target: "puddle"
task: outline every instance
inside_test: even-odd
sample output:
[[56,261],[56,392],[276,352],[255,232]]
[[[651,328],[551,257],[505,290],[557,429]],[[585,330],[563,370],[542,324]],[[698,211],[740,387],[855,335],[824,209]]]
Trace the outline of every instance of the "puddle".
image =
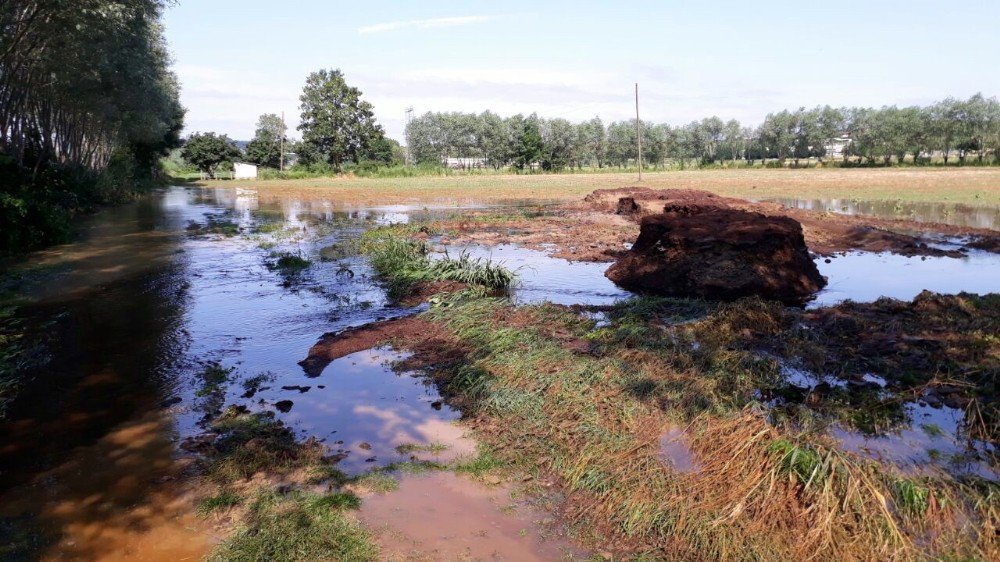
[[840,409],[850,413],[865,414],[860,419],[871,426],[864,431],[836,423],[829,430],[842,449],[901,468],[906,474],[915,475],[946,473],[954,476],[973,475],[996,481],[1000,474],[989,462],[992,446],[981,441],[965,439],[967,424],[962,410],[945,406],[936,407],[922,402],[901,402],[887,389],[888,383],[884,378],[867,372],[851,382],[832,377],[819,377],[807,371],[783,364],[782,377],[789,386],[766,397],[765,404],[779,412],[789,401],[795,404],[811,403],[808,394],[817,393],[819,399],[810,406],[817,412]]
[[963,411],[945,406],[937,408],[918,403],[908,403],[904,407],[910,422],[909,426],[896,432],[878,436],[867,436],[860,432],[847,430],[841,427],[834,428],[831,432],[845,450],[878,460],[893,463],[908,473],[917,474],[939,471],[957,475],[969,474],[992,480],[1000,479],[1000,473],[985,460],[982,451],[988,450],[988,445],[981,442],[962,439],[965,424]]
[[299,384],[286,389],[279,387],[259,392],[257,396],[264,405],[288,400],[288,411],[280,414],[280,418],[303,436],[316,436],[328,447],[333,455],[346,455],[336,466],[348,474],[357,474],[373,467],[406,461],[412,458],[446,463],[475,452],[475,444],[456,423],[461,414],[444,403],[435,386],[417,373],[394,372],[390,364],[404,359],[408,356],[388,348],[377,348],[351,354],[331,362],[318,377],[308,379],[303,375]]
[[702,467],[693,452],[690,448],[687,435],[684,429],[679,427],[671,427],[659,437],[659,456],[660,460],[675,470],[684,473],[698,472]]
[[956,294],[960,292],[983,294],[1000,291],[1000,254],[980,251],[970,251],[967,257],[959,258],[937,257],[909,257],[883,253],[855,252],[833,257],[828,264],[824,259],[815,260],[821,274],[828,278],[829,284],[809,303],[810,308],[833,305],[848,299],[860,302],[870,302],[884,296],[904,300],[911,300],[924,290],[945,294]]
[[383,559],[425,561],[450,560],[505,560],[522,562],[564,560],[587,560],[587,556],[562,537],[548,537],[543,535],[548,518],[544,513],[510,498],[510,488],[503,486],[490,488],[454,473],[439,472],[420,475],[403,475],[398,489],[390,493],[365,497],[360,512],[361,521],[376,532],[381,546]]
[[900,219],[947,224],[959,226],[1000,230],[1000,209],[993,207],[978,207],[959,204],[885,201],[864,201],[849,199],[815,199],[771,198],[764,201],[776,202],[790,208],[854,215],[863,215],[891,219]]
[[516,271],[519,279],[511,297],[516,303],[529,304],[545,302],[566,305],[608,305],[633,294],[618,287],[603,275],[610,263],[575,262],[553,257],[543,251],[530,249],[511,244],[488,246],[448,246],[447,251],[453,256],[465,251],[475,258],[490,259]]

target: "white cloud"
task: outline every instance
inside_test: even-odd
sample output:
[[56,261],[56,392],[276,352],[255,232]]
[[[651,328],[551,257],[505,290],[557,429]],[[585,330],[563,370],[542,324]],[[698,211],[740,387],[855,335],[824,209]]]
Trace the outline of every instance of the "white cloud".
[[489,22],[497,19],[498,16],[473,15],[475,16],[459,16],[435,18],[430,19],[386,22],[362,27],[358,29],[358,34],[368,34],[394,31],[406,28],[428,29],[435,28],[460,26],[465,25]]

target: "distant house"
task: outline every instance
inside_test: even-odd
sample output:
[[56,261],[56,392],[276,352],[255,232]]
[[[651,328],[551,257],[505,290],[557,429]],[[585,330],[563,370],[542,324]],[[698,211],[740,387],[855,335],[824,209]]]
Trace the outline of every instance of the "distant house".
[[488,167],[486,158],[478,157],[444,157],[441,162],[442,166],[453,169],[475,169]]
[[845,133],[837,137],[828,140],[824,145],[825,155],[830,158],[842,158],[851,142],[851,138],[850,135]]
[[237,162],[234,165],[234,173],[233,175],[234,179],[257,179],[258,175],[258,168],[256,165]]

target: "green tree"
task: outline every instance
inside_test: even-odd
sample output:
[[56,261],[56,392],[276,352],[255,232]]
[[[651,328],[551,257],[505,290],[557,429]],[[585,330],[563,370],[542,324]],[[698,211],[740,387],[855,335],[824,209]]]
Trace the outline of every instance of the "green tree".
[[517,133],[513,159],[514,165],[518,170],[530,169],[532,165],[540,160],[543,155],[544,144],[541,134],[539,119],[537,115],[533,114],[526,118],[518,114],[512,118],[512,127]]
[[375,119],[372,105],[361,99],[362,92],[357,88],[347,85],[342,72],[338,70],[329,71],[324,69],[309,75],[300,98],[301,122],[298,128],[302,133],[302,141],[308,153],[339,170],[346,161],[358,162],[374,142],[384,137],[384,131]]
[[540,159],[542,169],[549,171],[556,171],[564,169],[571,161],[576,140],[574,127],[570,122],[564,119],[554,119],[550,120],[541,120],[540,125],[540,131],[542,139],[542,149]]
[[245,156],[248,161],[263,167],[276,168],[280,166],[283,140],[287,143],[286,128],[280,117],[275,114],[262,114],[258,120],[254,138],[248,143],[245,149]]
[[223,163],[230,163],[240,157],[241,153],[235,143],[225,135],[218,135],[212,131],[208,133],[196,133],[190,136],[186,142],[181,154],[183,158],[203,172],[214,178],[216,169]]
[[578,147],[577,156],[580,166],[585,163],[590,163],[594,164],[599,168],[603,168],[605,163],[607,150],[606,131],[603,123],[599,117],[595,117],[582,123],[577,126],[577,145]]
[[403,165],[405,158],[405,153],[400,143],[393,139],[383,136],[373,140],[363,155],[362,160],[367,162],[371,162],[383,165]]

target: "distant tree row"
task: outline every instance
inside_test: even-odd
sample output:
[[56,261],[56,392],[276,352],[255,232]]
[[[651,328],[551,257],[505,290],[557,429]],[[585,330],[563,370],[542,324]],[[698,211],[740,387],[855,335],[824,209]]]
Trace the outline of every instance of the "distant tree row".
[[[980,164],[990,154],[995,161],[1000,153],[1000,102],[977,94],[964,101],[950,98],[926,107],[838,108],[827,106],[768,114],[761,125],[752,128],[737,121],[711,117],[676,127],[665,124],[641,123],[643,162],[654,167],[673,162],[696,161],[707,164],[731,161],[775,160],[781,162],[814,158],[821,161],[835,157],[867,165],[899,163],[908,157],[914,162],[929,161],[932,155],[939,155],[946,164],[955,157],[963,164],[972,154]],[[562,119],[544,119],[536,115],[503,117],[488,111],[481,113],[427,113],[411,121],[405,130],[411,156],[419,163],[439,163],[450,157],[499,169],[538,166],[545,170],[588,167],[627,166],[637,159],[636,124],[634,120],[612,122],[606,126],[598,117],[578,124]]]
[[173,0],[0,0],[0,254],[15,254],[70,238],[76,214],[104,203],[123,200],[161,177],[161,157],[180,144],[184,113],[178,98],[178,82],[169,68],[169,58],[160,21],[163,8]]

